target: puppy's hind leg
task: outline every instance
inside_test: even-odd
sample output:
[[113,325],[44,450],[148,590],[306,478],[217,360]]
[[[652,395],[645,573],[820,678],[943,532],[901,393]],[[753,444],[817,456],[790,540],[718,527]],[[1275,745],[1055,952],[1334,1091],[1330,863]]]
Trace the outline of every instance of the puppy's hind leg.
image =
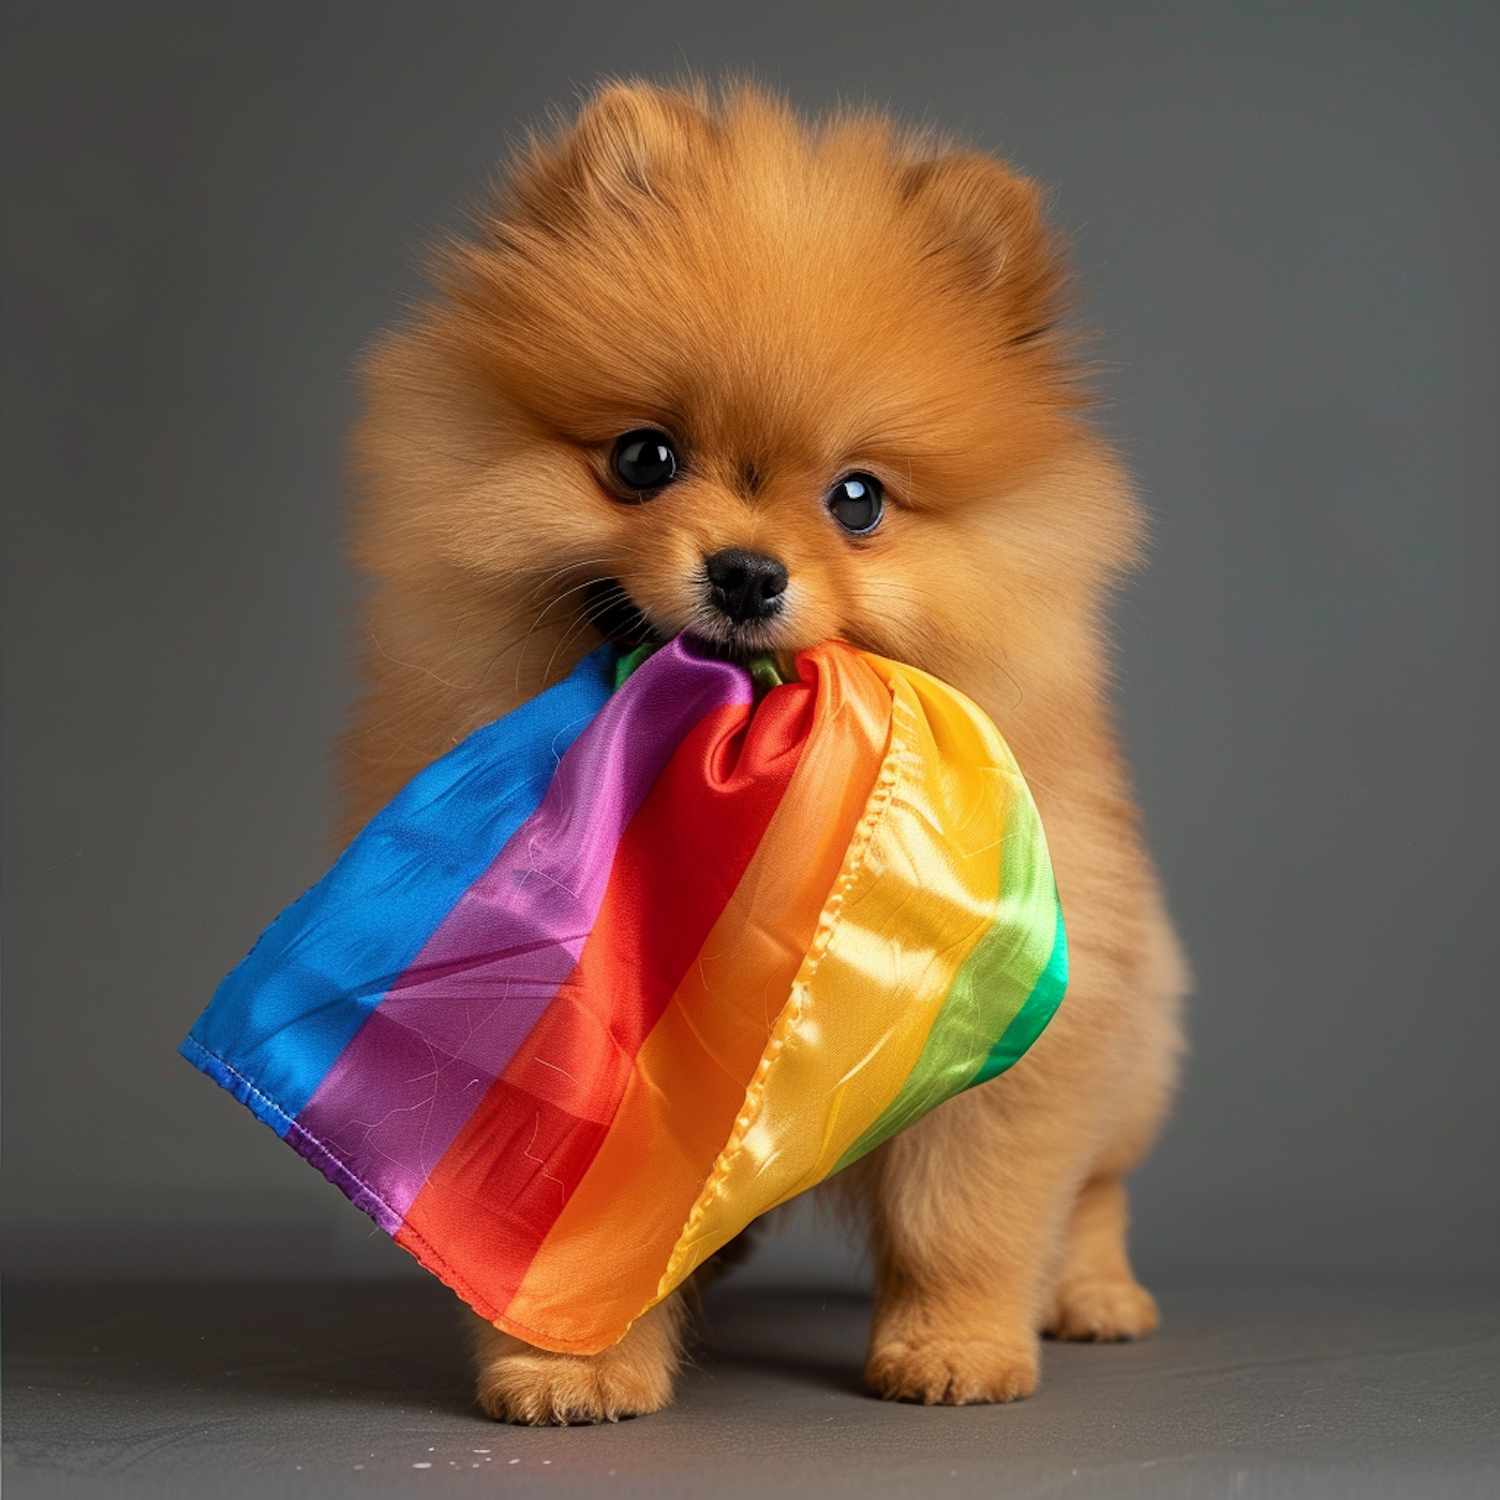
[[562,1425],[599,1423],[652,1412],[669,1405],[679,1364],[685,1311],[680,1293],[673,1295],[640,1317],[618,1343],[597,1354],[586,1356],[551,1352],[534,1347],[475,1316],[473,1330],[479,1403],[486,1414],[498,1420],[534,1425]]
[[1129,1262],[1126,1241],[1128,1216],[1124,1186],[1116,1176],[1098,1175],[1085,1184],[1074,1207],[1068,1229],[1066,1254],[1054,1289],[1045,1331],[1057,1339],[1115,1341],[1142,1338],[1154,1332],[1159,1320],[1156,1304],[1150,1293],[1136,1280]]
[[1030,1395],[1039,1380],[1039,1330],[1069,1208],[1083,1172],[1039,1122],[1036,1112],[1010,1112],[1005,1094],[988,1085],[955,1098],[887,1144],[870,1175],[873,1241],[877,1267],[877,1302],[865,1379],[882,1397],[933,1404],[1004,1402]]
[[1122,1177],[1145,1157],[1158,1132],[1174,1089],[1182,1044],[1179,1013],[1180,997],[1188,986],[1188,971],[1174,934],[1157,898],[1157,912],[1148,930],[1147,957],[1140,986],[1139,1049],[1123,1119],[1078,1194],[1068,1225],[1065,1251],[1054,1286],[1044,1330],[1053,1337],[1072,1340],[1120,1341],[1145,1337],[1157,1328],[1159,1317],[1155,1301],[1134,1275],[1127,1250],[1129,1214]]

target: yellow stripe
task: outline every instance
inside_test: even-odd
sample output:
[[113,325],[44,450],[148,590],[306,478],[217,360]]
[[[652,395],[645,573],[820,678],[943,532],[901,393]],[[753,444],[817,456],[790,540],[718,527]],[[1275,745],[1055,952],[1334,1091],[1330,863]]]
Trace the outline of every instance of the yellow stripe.
[[893,1101],[913,1067],[958,970],[990,925],[999,888],[1007,758],[997,732],[961,695],[914,669],[868,655],[864,657],[893,693],[891,746],[843,870],[746,1097],[745,1106],[675,1249],[657,1295],[663,1296],[756,1216],[822,1180],[859,1136]]

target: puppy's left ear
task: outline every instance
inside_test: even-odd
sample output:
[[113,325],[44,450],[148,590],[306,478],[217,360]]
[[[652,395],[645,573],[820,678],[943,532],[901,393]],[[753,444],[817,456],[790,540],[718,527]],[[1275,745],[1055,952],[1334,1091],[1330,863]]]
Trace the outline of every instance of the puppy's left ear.
[[948,263],[964,291],[982,296],[1001,321],[1006,342],[1025,342],[1049,331],[1061,317],[1064,276],[1060,259],[1045,221],[1040,193],[1035,184],[989,156],[965,151],[911,162],[902,170],[901,191],[909,209],[920,217],[922,233],[931,241],[931,258]]
[[619,83],[606,86],[593,96],[562,145],[559,167],[578,189],[618,204],[653,197],[668,188],[674,175],[719,132],[708,113],[705,91],[667,89],[643,83]]

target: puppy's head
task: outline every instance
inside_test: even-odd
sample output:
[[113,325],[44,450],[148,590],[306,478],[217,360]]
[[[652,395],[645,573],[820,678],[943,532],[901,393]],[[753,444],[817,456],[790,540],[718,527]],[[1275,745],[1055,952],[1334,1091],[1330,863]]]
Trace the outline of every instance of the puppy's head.
[[704,94],[615,85],[598,94],[574,125],[523,150],[473,238],[446,245],[434,267],[442,297],[368,361],[371,407],[359,444],[368,488],[365,559],[376,571],[462,578],[469,593],[509,601],[521,631],[531,616],[569,622],[561,666],[603,634],[667,636],[683,630],[734,654],[783,653],[834,636],[941,670],[950,645],[990,636],[996,652],[1035,624],[1038,601],[1087,590],[1130,550],[1133,524],[1122,506],[1083,479],[1089,442],[1071,413],[1079,403],[1054,336],[1060,277],[1032,185],[989,157],[937,147],[869,114],[843,115],[810,127],[764,93],[741,87],[714,106]]

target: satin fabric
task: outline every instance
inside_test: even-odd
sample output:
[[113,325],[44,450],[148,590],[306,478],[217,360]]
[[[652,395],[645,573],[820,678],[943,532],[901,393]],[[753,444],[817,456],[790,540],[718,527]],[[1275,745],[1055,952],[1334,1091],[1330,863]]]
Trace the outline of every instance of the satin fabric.
[[832,641],[798,656],[797,679],[761,693],[743,668],[702,656],[680,639],[643,658],[602,647],[560,684],[423,771],[362,833],[322,883],[284,914],[221,987],[182,1051],[238,1096],[487,1318],[539,1346],[585,1353],[606,1347],[752,1219],[863,1155],[946,1098],[1009,1067],[1047,1022],[1066,985],[1066,946],[1044,839],[1026,786],[997,730],[969,700],[927,675]]

